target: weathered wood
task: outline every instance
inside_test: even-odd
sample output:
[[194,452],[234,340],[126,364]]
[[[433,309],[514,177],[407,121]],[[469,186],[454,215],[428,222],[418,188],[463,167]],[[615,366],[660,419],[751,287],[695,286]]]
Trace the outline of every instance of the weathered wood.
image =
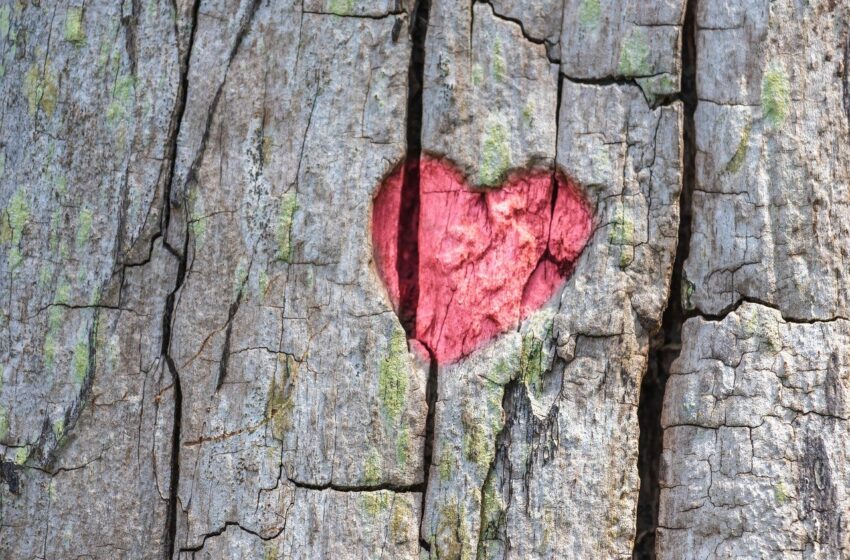
[[848,390],[847,321],[848,271],[845,260],[850,234],[847,208],[850,178],[850,122],[845,111],[849,7],[846,2],[775,2],[730,3],[700,2],[696,14],[698,105],[694,117],[696,136],[692,234],[683,287],[684,305],[695,313],[709,314],[710,319],[692,318],[684,326],[682,354],[674,366],[665,399],[663,422],[665,426],[658,554],[663,558],[845,558],[850,542],[846,519],[850,513],[846,399]]
[[[653,492],[652,467],[638,477],[638,463],[661,463],[657,558],[841,558],[850,550],[848,478],[848,269],[850,178],[850,5],[840,1],[535,0],[531,1],[179,0],[174,2],[13,0],[0,4],[0,358],[0,556],[14,558],[613,558],[650,557],[651,537],[635,543],[639,484]],[[593,216],[589,239],[562,289],[534,313],[500,309],[499,333],[442,361],[433,339],[412,340],[411,318],[418,310],[419,243],[428,235],[428,259],[451,249],[454,264],[477,265],[463,238],[489,225],[421,229],[419,161],[444,162],[474,189],[496,191],[508,178],[552,177],[551,214],[555,216],[557,171],[577,186]],[[650,362],[663,365],[684,320],[669,300],[681,291],[685,314],[682,345],[664,396],[662,458],[639,445],[638,406],[662,395],[639,393]],[[376,263],[374,197],[398,171],[398,224],[388,262]],[[650,498],[641,509],[651,535],[656,517]],[[520,231],[541,246],[541,230]]]

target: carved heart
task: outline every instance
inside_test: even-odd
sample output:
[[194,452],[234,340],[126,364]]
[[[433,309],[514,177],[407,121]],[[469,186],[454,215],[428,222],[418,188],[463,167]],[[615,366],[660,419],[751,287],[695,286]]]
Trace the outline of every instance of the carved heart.
[[384,180],[374,201],[372,225],[375,260],[395,308],[410,337],[424,344],[440,364],[455,362],[494,337],[517,326],[521,320],[546,303],[569,276],[590,235],[592,211],[575,184],[559,173],[536,171],[514,173],[497,189],[471,190],[460,172],[446,161],[423,155],[417,165],[402,165]]

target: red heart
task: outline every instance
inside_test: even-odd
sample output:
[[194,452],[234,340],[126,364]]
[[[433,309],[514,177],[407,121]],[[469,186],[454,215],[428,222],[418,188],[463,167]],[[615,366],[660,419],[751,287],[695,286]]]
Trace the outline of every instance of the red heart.
[[590,235],[592,218],[590,207],[574,183],[558,172],[534,171],[512,174],[499,189],[471,190],[460,172],[446,161],[423,155],[418,164],[401,165],[384,180],[373,204],[373,245],[377,267],[409,336],[424,344],[441,365],[464,357],[490,339],[518,325],[521,320],[546,303],[569,276]]

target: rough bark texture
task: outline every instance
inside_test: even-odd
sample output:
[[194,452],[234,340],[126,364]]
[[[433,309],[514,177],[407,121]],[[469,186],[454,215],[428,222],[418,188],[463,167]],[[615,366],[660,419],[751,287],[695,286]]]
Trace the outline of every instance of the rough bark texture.
[[662,558],[846,558],[850,552],[850,449],[848,445],[848,298],[850,287],[846,258],[850,241],[850,119],[847,84],[850,7],[846,2],[757,2],[737,5],[701,0],[696,11],[697,94],[693,223],[689,255],[684,269],[683,305],[699,316],[685,322],[681,355],[673,367],[663,406],[664,448],[662,463],[658,553]]
[[[850,554],[850,309],[850,187],[850,6],[844,1],[576,0],[482,1],[240,0],[108,1],[0,0],[0,483],[0,558],[370,558],[843,558]],[[439,240],[464,233],[418,222],[419,162],[427,159],[458,169],[471,189],[496,189],[510,177],[560,173],[576,185],[593,216],[589,239],[562,289],[523,321],[458,359],[439,361],[428,341],[410,338],[418,301],[417,234]],[[373,252],[374,198],[394,171],[401,184],[396,285],[386,286]]]

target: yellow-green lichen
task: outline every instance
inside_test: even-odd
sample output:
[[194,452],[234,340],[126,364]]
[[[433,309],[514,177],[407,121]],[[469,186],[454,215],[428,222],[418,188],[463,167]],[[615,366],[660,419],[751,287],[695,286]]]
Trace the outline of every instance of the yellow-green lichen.
[[78,46],[84,44],[86,39],[83,18],[83,9],[79,7],[70,7],[66,13],[65,26],[65,39],[70,42]]
[[645,76],[650,74],[651,70],[649,62],[650,50],[647,34],[645,30],[641,28],[636,28],[629,33],[623,42],[621,46],[618,69],[621,76]]
[[129,116],[131,111],[135,88],[135,81],[132,75],[122,74],[117,77],[113,88],[111,101],[106,111],[106,116],[107,122],[110,126],[114,127]]
[[7,437],[9,429],[9,424],[7,412],[4,407],[0,406],[0,441],[3,441]]
[[493,369],[493,375],[489,378],[494,383],[500,385],[504,385],[511,380],[518,369],[518,365],[514,356],[510,360],[506,358],[500,358],[496,363]]
[[413,511],[411,507],[403,497],[399,497],[393,501],[393,509],[390,520],[390,535],[394,543],[403,543],[408,541],[408,536],[411,532],[412,527]]
[[525,127],[529,128],[533,126],[534,122],[534,118],[535,106],[533,101],[528,101],[524,106],[522,112],[522,121]]
[[24,446],[17,449],[14,459],[14,463],[19,466],[23,466],[26,462],[29,457],[29,446]]
[[329,5],[329,12],[336,15],[346,15],[351,14],[354,8],[354,0],[330,0]]
[[292,426],[292,415],[294,408],[294,389],[298,374],[299,363],[291,356],[287,354],[278,354],[278,369],[280,380],[277,374],[270,385],[267,399],[266,416],[270,423],[273,437],[279,440],[283,439],[284,435]]
[[779,504],[783,504],[788,501],[789,493],[787,488],[784,483],[780,481],[774,485],[774,498]]
[[408,384],[409,360],[406,337],[404,330],[397,326],[391,335],[387,354],[381,361],[379,365],[379,397],[383,411],[388,419],[394,422],[399,419],[406,403]]
[[106,69],[110,58],[112,54],[112,45],[107,41],[103,41],[100,45],[97,66],[98,71]]
[[744,319],[744,332],[749,337],[756,337],[760,346],[763,346],[773,352],[777,352],[782,349],[783,343],[782,338],[776,318],[772,314],[764,313],[758,310],[750,312],[749,316]]
[[395,442],[396,448],[396,455],[399,465],[404,466],[407,462],[409,457],[410,435],[409,427],[405,426],[400,429]]
[[66,304],[70,301],[71,288],[70,284],[66,280],[62,280],[57,287],[54,294],[54,303],[61,304]]
[[479,183],[485,186],[495,186],[499,184],[505,179],[507,172],[511,165],[511,154],[508,128],[502,121],[494,118],[489,120],[486,125],[482,144],[479,169]]
[[499,541],[503,531],[505,519],[506,504],[496,489],[492,470],[486,478],[482,492],[481,522],[478,549],[478,558],[492,558],[495,551],[498,547]]
[[369,516],[374,517],[388,509],[391,501],[391,493],[386,491],[377,491],[373,492],[363,492],[363,507],[365,511]]
[[261,151],[261,155],[263,166],[267,166],[270,161],[274,148],[274,138],[270,136],[263,136],[262,140]]
[[65,424],[63,418],[58,418],[60,419],[55,420],[52,427],[53,431],[54,437],[57,441],[63,437],[65,430]]
[[745,160],[749,145],[752,125],[749,122],[744,128],[736,151],[726,166],[726,170],[731,173],[735,173],[740,170]]
[[265,270],[261,270],[258,277],[258,284],[259,294],[260,298],[264,298],[268,289],[269,283],[269,278],[268,274]]
[[503,82],[507,76],[507,65],[503,53],[502,45],[500,40],[496,38],[493,48],[491,64],[491,72],[492,76],[496,81]]
[[484,73],[483,69],[481,65],[477,63],[475,63],[472,68],[472,83],[474,86],[478,86],[482,84],[484,79]]
[[249,269],[243,257],[238,262],[234,272],[232,288],[232,299],[236,299],[242,291],[249,274]]
[[520,354],[520,379],[538,398],[542,391],[542,379],[545,355],[543,350],[544,338],[549,336],[551,325],[543,337],[538,337],[533,333],[529,333],[522,338],[522,344]]
[[51,262],[47,261],[43,261],[39,267],[38,276],[38,280],[37,285],[41,288],[45,288],[53,277],[53,266]]
[[464,457],[469,461],[484,469],[488,468],[495,455],[495,447],[490,432],[486,429],[486,425],[481,419],[476,417],[466,406],[463,411],[461,420],[464,431],[463,434],[463,447]]
[[440,454],[438,473],[441,481],[447,481],[451,480],[456,466],[455,456],[447,449]]
[[613,245],[633,245],[635,228],[634,223],[623,208],[619,208],[616,212],[609,231],[609,242]]
[[61,174],[54,177],[54,185],[57,192],[61,195],[67,194],[68,178]]
[[763,117],[772,128],[778,128],[783,125],[790,111],[790,84],[787,74],[783,68],[777,64],[771,64],[764,74],[762,81],[762,93],[761,97]]
[[486,381],[486,413],[490,419],[490,423],[493,434],[497,434],[502,430],[504,423],[502,404],[504,393],[504,389],[503,385]]
[[75,345],[73,353],[72,364],[74,379],[78,386],[82,386],[84,383],[89,370],[89,358],[90,352],[88,336],[86,334],[82,334]]
[[25,198],[24,189],[18,189],[11,198],[5,212],[5,218],[0,225],[0,239],[4,242],[10,242],[12,246],[9,251],[8,256],[8,267],[10,271],[15,270],[21,263],[23,259],[19,246],[22,240],[24,229],[28,222],[30,217],[30,209]]
[[78,225],[75,242],[77,249],[81,249],[86,246],[92,231],[93,219],[93,212],[87,208],[83,208],[80,212],[78,220]]
[[658,75],[639,78],[635,80],[649,101],[654,104],[660,99],[666,96],[677,93],[680,90],[678,81],[674,76],[668,73],[663,73]]
[[578,14],[578,20],[581,26],[587,28],[594,27],[599,23],[601,16],[601,11],[600,0],[582,0]]
[[472,549],[470,536],[466,518],[466,507],[459,504],[454,500],[439,507],[437,530],[436,546],[432,543],[432,551],[436,551],[436,557],[441,558],[461,560],[472,560],[474,553]]
[[53,115],[58,99],[58,91],[57,78],[51,70],[48,62],[45,62],[43,67],[41,64],[35,64],[30,67],[24,78],[24,92],[28,103],[29,115],[34,116],[39,109],[49,117]]
[[296,192],[293,190],[284,194],[281,199],[278,215],[277,228],[277,242],[278,248],[276,258],[285,262],[291,262],[292,254],[292,232],[293,218],[297,208],[297,201]]
[[264,545],[264,551],[263,560],[279,560],[279,556],[278,552],[277,545],[274,540],[266,541]]
[[0,40],[4,40],[8,37],[10,28],[10,8],[8,4],[4,4],[3,6],[0,6]]
[[380,483],[382,476],[382,458],[376,449],[373,448],[367,457],[364,466],[363,473],[363,480],[365,484],[373,485]]
[[196,247],[202,246],[205,236],[207,219],[204,214],[204,208],[203,199],[199,194],[199,189],[195,187],[190,189],[188,197],[188,206],[190,209],[190,214],[189,225],[191,236],[194,241]]

